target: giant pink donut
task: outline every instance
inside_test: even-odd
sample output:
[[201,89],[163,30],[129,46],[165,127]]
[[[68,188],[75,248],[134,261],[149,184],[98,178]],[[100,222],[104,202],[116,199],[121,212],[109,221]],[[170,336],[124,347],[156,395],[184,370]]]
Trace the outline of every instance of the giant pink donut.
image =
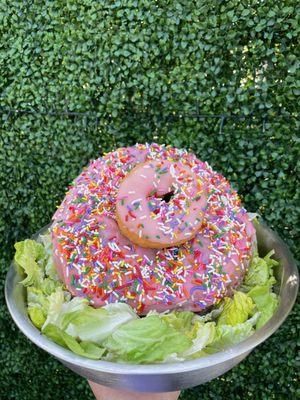
[[[114,302],[126,302],[141,314],[145,314],[150,310],[164,311],[174,309],[201,311],[214,304],[227,294],[241,282],[252,255],[255,231],[246,211],[242,207],[238,196],[224,177],[213,171],[208,164],[200,161],[193,154],[168,146],[138,144],[133,147],[121,148],[94,161],[76,179],[53,218],[52,233],[52,240],[54,248],[54,259],[60,274],[70,292],[74,295],[88,298],[91,304],[98,307]],[[166,159],[172,163],[181,163],[195,174],[205,186],[207,202],[199,229],[193,238],[178,246],[160,249],[146,248],[136,245],[121,233],[116,220],[116,205],[121,183],[133,168],[140,164]]]

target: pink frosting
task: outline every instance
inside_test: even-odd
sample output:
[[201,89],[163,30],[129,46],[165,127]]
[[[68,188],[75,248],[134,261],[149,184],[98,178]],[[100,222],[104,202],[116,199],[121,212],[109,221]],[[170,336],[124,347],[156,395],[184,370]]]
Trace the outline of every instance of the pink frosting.
[[[56,265],[68,289],[73,295],[87,297],[92,305],[99,307],[112,302],[126,302],[142,314],[154,309],[160,312],[173,309],[201,311],[214,304],[240,283],[249,264],[255,238],[255,231],[246,211],[242,207],[237,194],[224,177],[213,171],[208,164],[200,161],[194,155],[172,147],[153,144],[119,149],[92,162],[75,181],[53,218],[52,237]],[[159,249],[140,247],[121,234],[116,219],[116,208],[120,199],[122,184],[130,171],[141,163],[156,163],[163,160],[169,162],[168,169],[174,163],[181,164],[186,171],[192,171],[191,176],[197,177],[205,189],[205,195],[199,198],[201,205],[196,207],[203,212],[201,225],[195,236],[182,245]],[[156,201],[163,202],[157,197],[172,187],[172,179],[166,176],[166,182],[161,179],[162,188],[158,187]],[[141,188],[140,180],[134,188],[148,194],[148,185]],[[172,200],[164,205],[167,210]],[[206,204],[202,203],[204,197]]]
[[[180,162],[160,161],[154,160],[146,163],[138,164],[131,173],[127,175],[121,183],[118,192],[116,208],[118,216],[118,222],[130,232],[128,236],[133,241],[146,247],[154,247],[161,248],[170,247],[189,240],[200,228],[207,200],[202,182],[190,168]],[[172,192],[172,196],[169,202],[162,200],[163,196]]]

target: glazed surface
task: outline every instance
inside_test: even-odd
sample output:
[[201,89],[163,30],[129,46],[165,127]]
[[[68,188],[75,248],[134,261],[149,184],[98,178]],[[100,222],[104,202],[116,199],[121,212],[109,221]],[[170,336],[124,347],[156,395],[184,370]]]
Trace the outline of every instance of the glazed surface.
[[[94,161],[76,178],[53,218],[52,233],[55,260],[58,270],[68,289],[73,295],[87,297],[96,308],[117,301],[125,302],[142,314],[154,309],[160,312],[178,308],[184,310],[201,311],[214,304],[240,283],[248,266],[252,253],[255,231],[246,211],[242,206],[237,194],[223,176],[213,171],[208,164],[200,161],[191,153],[168,146],[138,144],[133,147],[121,148]],[[181,164],[199,178],[206,191],[206,201],[199,229],[193,238],[180,245],[162,249],[146,248],[136,245],[122,234],[116,221],[116,208],[120,184],[135,166],[155,160]]]
[[165,248],[179,245],[191,239],[199,229],[201,225],[207,201],[205,186],[199,177],[194,173],[190,167],[179,162],[173,162],[166,160],[154,160],[144,163],[138,164],[121,182],[118,192],[116,206],[116,217],[121,232],[133,242],[139,246],[153,248]]

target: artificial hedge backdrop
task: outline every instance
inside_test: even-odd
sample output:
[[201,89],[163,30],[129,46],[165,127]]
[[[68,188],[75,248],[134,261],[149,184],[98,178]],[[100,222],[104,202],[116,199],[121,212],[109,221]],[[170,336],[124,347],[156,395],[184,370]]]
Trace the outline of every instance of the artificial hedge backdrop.
[[[296,1],[185,0],[101,1],[86,0],[48,1],[26,1],[1,0],[0,5],[0,222],[1,247],[0,382],[0,398],[25,400],[54,399],[93,399],[86,382],[62,366],[54,359],[27,341],[14,325],[5,306],[3,291],[5,275],[13,255],[13,242],[29,236],[48,222],[63,196],[68,184],[90,160],[115,147],[139,142],[154,141],[189,148],[230,179],[240,193],[247,208],[260,213],[285,239],[295,256],[299,260],[299,181],[299,120],[297,116],[297,97],[300,93],[299,60],[299,16]],[[280,329],[236,368],[214,381],[182,393],[181,399],[296,399],[300,394],[297,382],[296,355],[296,340],[299,333],[299,316],[296,308]]]

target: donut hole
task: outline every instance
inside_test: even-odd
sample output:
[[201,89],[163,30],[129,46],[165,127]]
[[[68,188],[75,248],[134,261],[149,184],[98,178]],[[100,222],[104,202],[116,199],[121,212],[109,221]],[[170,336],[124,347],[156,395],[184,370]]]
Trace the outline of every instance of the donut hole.
[[176,247],[172,249],[173,258],[176,262],[178,259],[179,249],[180,248]]
[[161,211],[160,210],[164,203],[167,204],[170,202],[174,195],[174,191],[171,191],[164,194],[160,194],[155,191],[151,191],[146,198],[149,203],[152,213],[157,214]]
[[164,202],[169,203],[172,198],[174,194],[174,192],[172,191],[170,192],[169,192],[165,194],[161,197],[162,201],[166,201]]

